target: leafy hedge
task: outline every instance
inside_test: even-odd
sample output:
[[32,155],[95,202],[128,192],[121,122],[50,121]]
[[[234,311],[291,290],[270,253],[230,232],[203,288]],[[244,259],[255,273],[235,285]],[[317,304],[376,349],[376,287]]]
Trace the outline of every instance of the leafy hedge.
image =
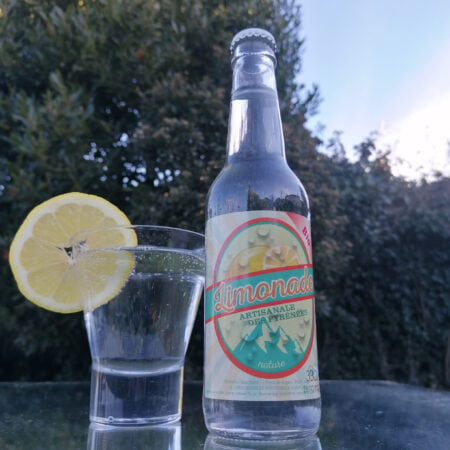
[[[261,26],[272,31],[280,45],[277,75],[288,159],[309,193],[312,209],[319,338],[320,365],[323,378],[387,378],[432,386],[444,385],[444,361],[449,325],[449,179],[442,177],[434,183],[415,185],[393,176],[385,155],[379,154],[373,141],[361,143],[359,161],[352,163],[342,156],[337,141],[328,156],[318,151],[319,141],[306,129],[306,121],[319,105],[318,90],[298,84],[301,67],[300,9],[294,0],[246,0],[241,2],[212,0],[30,0],[24,2],[6,1],[0,19],[0,233],[2,289],[0,293],[0,379],[83,379],[89,374],[89,354],[81,315],[59,315],[40,310],[24,300],[17,291],[7,263],[9,242],[30,208],[53,195],[75,190],[101,195],[121,207],[135,223],[156,223],[203,231],[205,194],[224,161],[231,75],[227,48],[235,31],[248,26]],[[189,350],[186,374],[191,378],[201,378],[202,350],[202,323],[200,311]]]

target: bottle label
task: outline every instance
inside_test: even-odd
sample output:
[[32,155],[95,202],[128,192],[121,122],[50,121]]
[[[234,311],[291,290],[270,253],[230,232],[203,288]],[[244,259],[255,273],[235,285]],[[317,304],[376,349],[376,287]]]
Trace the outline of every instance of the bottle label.
[[221,215],[208,220],[206,228],[207,265],[205,299],[205,396],[214,399],[253,401],[281,401],[313,399],[320,397],[317,356],[312,255],[309,221],[301,215],[274,211],[248,211]]

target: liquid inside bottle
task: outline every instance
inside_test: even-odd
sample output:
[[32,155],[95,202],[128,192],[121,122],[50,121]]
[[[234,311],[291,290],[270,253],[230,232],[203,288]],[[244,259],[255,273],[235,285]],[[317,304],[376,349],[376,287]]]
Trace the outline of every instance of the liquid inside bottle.
[[318,374],[309,205],[306,193],[300,181],[287,164],[275,80],[275,42],[268,32],[258,29],[247,29],[237,34],[232,43],[233,84],[230,111],[226,164],[212,186],[208,195],[206,236],[207,244],[207,265],[205,301],[205,373],[203,406],[206,425],[211,433],[230,438],[271,440],[297,438],[315,433],[319,427],[321,408]]

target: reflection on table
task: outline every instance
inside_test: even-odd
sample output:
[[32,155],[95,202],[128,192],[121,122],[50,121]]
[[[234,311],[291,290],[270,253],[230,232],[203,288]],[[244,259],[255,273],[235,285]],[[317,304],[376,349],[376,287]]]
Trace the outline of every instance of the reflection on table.
[[432,390],[398,383],[378,381],[323,381],[321,385],[323,406],[321,424],[318,435],[307,440],[271,443],[252,443],[219,439],[208,434],[203,421],[201,402],[202,386],[200,382],[189,382],[185,384],[182,423],[161,427],[134,427],[118,428],[89,424],[89,383],[0,383],[0,450],[103,449],[207,450],[278,449],[284,450],[377,449],[449,450],[450,446],[450,392]]
[[322,448],[320,443],[320,439],[316,436],[312,436],[302,439],[297,440],[277,441],[242,441],[231,439],[225,439],[211,435],[208,435],[205,442],[204,450],[321,450]]
[[181,450],[181,423],[170,424],[162,426],[111,426],[92,423],[89,427],[87,446],[87,450],[105,450],[146,449],[150,447],[160,450]]

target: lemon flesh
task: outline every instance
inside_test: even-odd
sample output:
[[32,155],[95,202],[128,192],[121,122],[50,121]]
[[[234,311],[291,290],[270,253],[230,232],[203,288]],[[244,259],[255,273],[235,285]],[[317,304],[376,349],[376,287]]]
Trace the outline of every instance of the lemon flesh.
[[[136,233],[131,229],[115,230],[107,228],[119,225],[130,225],[130,221],[123,212],[106,200],[97,196],[74,192],[54,197],[39,205],[30,212],[17,232],[11,245],[9,258],[12,271],[20,291],[28,299],[39,306],[52,311],[63,313],[77,312],[83,309],[83,302],[88,301],[91,308],[95,307],[106,302],[119,292],[133,270],[134,262],[132,256],[127,252],[107,251],[89,252],[90,249],[114,247],[132,247],[137,245]],[[102,228],[101,232],[86,234],[86,238],[79,242],[73,241],[73,236],[81,236],[79,232],[92,228]],[[83,248],[78,257],[73,257],[77,246]]]

